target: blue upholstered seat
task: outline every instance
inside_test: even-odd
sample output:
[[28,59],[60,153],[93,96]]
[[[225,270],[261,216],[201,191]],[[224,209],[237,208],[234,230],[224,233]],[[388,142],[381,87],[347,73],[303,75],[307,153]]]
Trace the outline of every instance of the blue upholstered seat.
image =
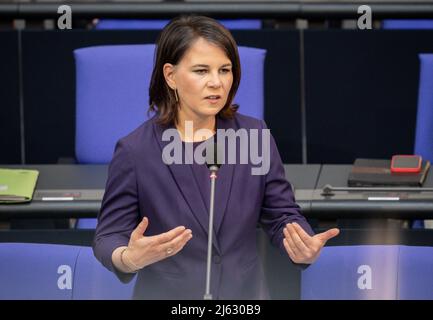
[[302,272],[301,279],[301,299],[310,300],[314,299],[351,300],[378,299],[397,299],[397,274],[398,266],[399,246],[381,245],[364,245],[362,246],[336,246],[324,247],[317,261]]
[[[421,155],[423,159],[428,160],[433,163],[433,54],[419,54],[420,64],[420,72],[419,83],[418,98],[416,128],[415,141],[414,154]],[[424,220],[415,220],[413,224],[413,228],[424,228]]]
[[398,273],[398,299],[403,300],[433,300],[433,247],[407,246],[401,246],[400,251]]
[[49,244],[9,243],[0,243],[0,300],[10,300],[14,299],[25,300],[32,299],[37,300],[106,299],[131,299],[133,291],[134,281],[124,284],[112,273],[105,269],[94,256],[91,247]]
[[[101,19],[95,24],[95,29],[102,30],[118,30],[127,29],[131,30],[135,29],[150,30],[159,30],[164,28],[166,24],[168,24],[169,20],[153,19]],[[256,29],[262,29],[262,24],[261,20],[257,19],[223,19],[218,21],[228,29],[234,30],[235,29],[247,29],[251,30]]]
[[397,29],[401,30],[420,29],[433,29],[433,20],[431,19],[388,19],[383,21],[382,25],[383,29]]

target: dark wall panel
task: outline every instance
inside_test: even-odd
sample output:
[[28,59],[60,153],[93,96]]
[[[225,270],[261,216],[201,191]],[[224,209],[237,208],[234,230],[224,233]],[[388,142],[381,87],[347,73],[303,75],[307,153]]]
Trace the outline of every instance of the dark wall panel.
[[308,163],[351,163],[357,157],[388,158],[394,154],[409,154],[413,152],[419,76],[419,64],[418,53],[433,52],[433,31],[401,31],[379,30],[367,31],[329,30],[327,31],[305,31],[306,99],[308,155]]
[[[28,31],[23,34],[24,91],[26,112],[25,114],[27,163],[55,163],[59,157],[74,157],[75,103],[75,72],[73,50],[80,47],[108,44],[129,44],[150,43],[155,41],[158,31],[85,31]],[[255,31],[233,31],[239,45],[267,48],[265,91],[265,118],[275,137],[284,162],[301,162],[301,139],[299,99],[299,58],[298,35],[292,31]]]
[[21,159],[20,144],[20,123],[19,100],[19,84],[18,61],[18,32],[14,31],[1,31],[0,34],[0,163],[4,164],[8,164],[20,163]]
[[300,95],[300,64],[299,33],[295,31],[271,30],[262,30],[257,32],[245,31],[233,31],[233,34],[237,41],[238,45],[258,47],[267,49],[267,53],[265,65],[265,120],[275,139],[284,163],[302,163],[302,149]]

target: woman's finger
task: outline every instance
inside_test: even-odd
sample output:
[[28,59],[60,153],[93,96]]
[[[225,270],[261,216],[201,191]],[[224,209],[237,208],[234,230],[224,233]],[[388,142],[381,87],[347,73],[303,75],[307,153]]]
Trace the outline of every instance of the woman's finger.
[[297,232],[297,233],[307,247],[312,247],[310,246],[314,245],[314,241],[313,237],[308,234],[298,223],[295,222],[291,224]]
[[183,233],[185,231],[185,227],[183,226],[179,226],[169,231],[152,237],[154,241],[158,244],[163,244],[168,242],[172,240]]
[[285,238],[287,242],[287,243],[295,256],[298,258],[301,256],[301,253],[293,241],[293,240],[288,230],[285,228],[284,230]]
[[296,255],[290,246],[286,238],[283,239],[283,244],[292,261],[296,263],[297,261]]
[[192,237],[192,232],[189,228],[183,232],[183,233],[167,243],[162,244],[160,249],[162,250],[164,254],[169,255],[173,255],[179,252]]
[[138,225],[133,231],[131,234],[131,240],[136,240],[140,239],[144,237],[144,233],[146,230],[148,226],[149,222],[147,217],[144,217],[140,223]]
[[298,251],[302,252],[304,255],[308,255],[310,251],[310,248],[306,246],[306,245],[302,240],[297,232],[297,231],[293,225],[292,224],[288,224],[287,227],[286,227],[291,237],[293,242],[298,249]]

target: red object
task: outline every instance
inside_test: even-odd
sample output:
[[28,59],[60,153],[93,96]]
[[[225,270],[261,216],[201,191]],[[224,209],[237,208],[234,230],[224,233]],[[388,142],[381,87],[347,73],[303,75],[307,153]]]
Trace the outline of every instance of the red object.
[[395,155],[392,157],[391,164],[391,172],[396,173],[419,173],[421,170],[422,161],[422,157],[417,155]]

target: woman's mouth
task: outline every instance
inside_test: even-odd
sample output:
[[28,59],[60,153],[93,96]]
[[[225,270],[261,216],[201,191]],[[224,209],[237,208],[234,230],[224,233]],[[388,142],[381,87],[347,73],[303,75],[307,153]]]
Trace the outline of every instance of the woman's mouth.
[[209,95],[211,96],[207,96],[205,99],[209,101],[210,103],[214,103],[218,102],[221,98],[221,96],[217,95]]

